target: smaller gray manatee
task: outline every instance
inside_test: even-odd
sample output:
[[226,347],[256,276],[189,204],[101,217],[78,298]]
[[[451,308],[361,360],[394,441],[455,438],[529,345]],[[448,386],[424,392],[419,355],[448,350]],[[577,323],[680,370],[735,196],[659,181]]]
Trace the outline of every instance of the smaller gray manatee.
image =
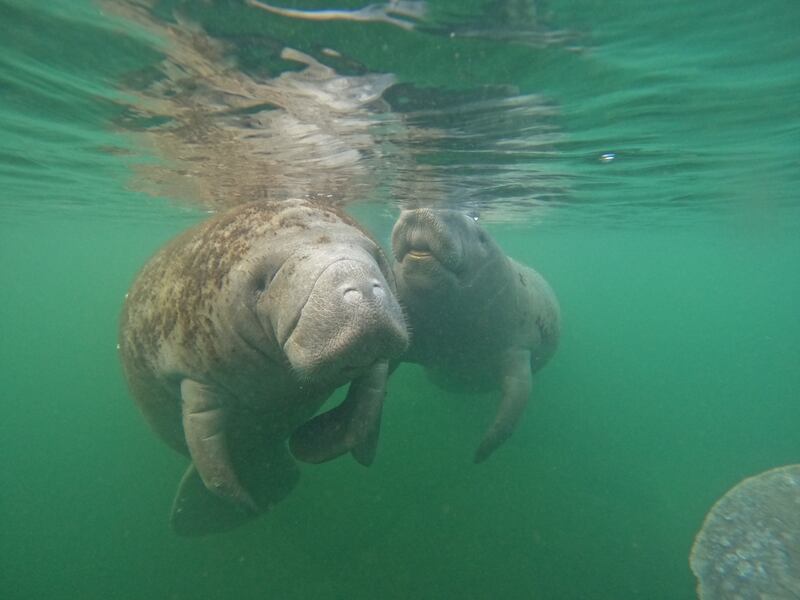
[[473,218],[457,210],[422,208],[402,211],[392,231],[392,247],[398,297],[405,310],[412,335],[411,346],[401,360],[421,364],[434,382],[445,389],[460,391],[501,391],[501,396],[496,415],[475,454],[475,462],[482,462],[513,433],[527,405],[532,385],[532,374],[546,363],[556,350],[560,331],[560,310],[553,290],[539,273],[507,257],[497,244]]
[[[192,228],[162,248],[142,269],[125,300],[120,322],[120,357],[131,392],[152,429],[170,446],[192,458],[173,505],[172,526],[179,534],[198,535],[228,529],[264,511],[287,495],[298,479],[298,469],[285,444],[288,438],[294,458],[317,463],[350,451],[361,464],[369,464],[374,458],[390,360],[400,355],[409,345],[405,320],[396,298],[392,271],[379,245],[344,213],[300,199],[281,202],[254,202],[234,208]],[[344,403],[329,412],[313,417],[332,392],[348,382],[350,386]]]

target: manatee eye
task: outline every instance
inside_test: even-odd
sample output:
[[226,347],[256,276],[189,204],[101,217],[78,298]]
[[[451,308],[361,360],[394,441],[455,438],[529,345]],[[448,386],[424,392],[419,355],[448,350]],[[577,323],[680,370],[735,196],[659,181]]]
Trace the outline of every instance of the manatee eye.
[[486,234],[483,230],[479,230],[478,233],[478,240],[480,243],[485,245],[488,241],[487,235]]

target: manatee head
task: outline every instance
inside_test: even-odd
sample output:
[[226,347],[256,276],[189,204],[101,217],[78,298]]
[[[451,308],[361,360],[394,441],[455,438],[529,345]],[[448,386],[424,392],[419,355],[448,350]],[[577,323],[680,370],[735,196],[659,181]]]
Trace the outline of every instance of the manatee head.
[[396,262],[394,271],[400,286],[427,290],[431,292],[451,292],[454,288],[479,290],[484,295],[495,286],[498,273],[505,273],[505,254],[474,218],[458,210],[422,208],[402,211],[392,231],[392,249]]
[[255,314],[257,321],[300,380],[325,385],[341,385],[358,376],[377,361],[394,358],[406,350],[409,339],[402,311],[395,297],[392,275],[378,246],[360,239],[299,245],[287,256],[268,256],[257,271]]

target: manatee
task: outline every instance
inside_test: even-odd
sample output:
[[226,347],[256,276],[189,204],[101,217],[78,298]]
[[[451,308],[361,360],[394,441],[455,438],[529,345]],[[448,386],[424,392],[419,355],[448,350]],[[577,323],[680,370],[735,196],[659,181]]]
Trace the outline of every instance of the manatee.
[[[282,202],[250,202],[218,215],[179,236],[155,254],[139,274],[126,297],[120,320],[120,357],[130,390],[149,425],[168,445],[192,459],[175,497],[170,521],[177,534],[200,535],[229,529],[266,510],[290,493],[300,473],[294,459],[317,463],[350,451],[359,462],[368,466],[374,457],[390,359],[399,356],[408,346],[408,333],[401,308],[396,300],[392,270],[379,245],[345,214],[301,199]],[[335,389],[350,382],[344,402],[329,412],[312,418]]]
[[720,498],[709,512],[694,542],[690,557],[690,566],[698,581],[697,592],[699,598],[709,600],[739,599],[743,600],[800,598],[800,465],[795,464],[772,469],[741,481]]
[[508,258],[476,220],[458,210],[422,208],[402,211],[392,231],[392,247],[398,298],[404,307],[411,332],[411,345],[401,360],[421,364],[433,382],[445,389],[457,391],[501,391],[495,418],[474,455],[475,462],[482,462],[510,436],[520,420],[529,398],[533,373],[544,365],[556,350],[560,327],[560,311],[555,295],[543,277],[535,271]]

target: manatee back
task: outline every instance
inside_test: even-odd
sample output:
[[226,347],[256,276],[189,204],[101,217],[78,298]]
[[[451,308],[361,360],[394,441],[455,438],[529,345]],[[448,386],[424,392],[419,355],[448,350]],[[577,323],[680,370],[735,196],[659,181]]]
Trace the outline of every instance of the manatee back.
[[120,320],[119,347],[123,370],[135,400],[153,429],[172,446],[185,453],[180,407],[180,374],[206,372],[218,352],[211,340],[218,334],[217,305],[231,269],[251,248],[255,240],[271,234],[274,211],[259,203],[245,206],[212,218],[188,230],[169,242],[155,254],[141,270],[127,294]]
[[518,297],[516,310],[519,323],[516,333],[521,338],[516,342],[531,350],[531,367],[534,372],[544,366],[557,350],[560,334],[560,308],[555,293],[543,276],[534,269],[509,258],[510,264],[515,273],[515,285]]

